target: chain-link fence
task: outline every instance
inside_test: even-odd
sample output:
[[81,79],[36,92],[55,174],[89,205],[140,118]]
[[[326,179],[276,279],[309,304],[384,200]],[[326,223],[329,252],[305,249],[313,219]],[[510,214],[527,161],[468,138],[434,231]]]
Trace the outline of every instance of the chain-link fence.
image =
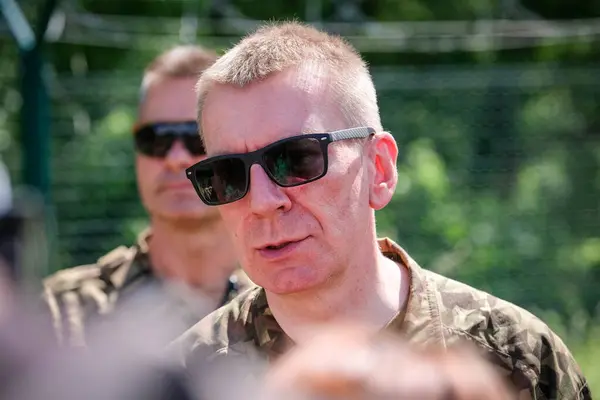
[[[506,57],[500,62],[472,55],[483,49],[500,51],[539,46],[543,53],[545,39],[553,45],[569,43],[581,35],[591,40],[581,44],[580,51],[590,53],[598,32],[593,23],[571,21],[554,30],[541,22],[529,25],[516,21],[499,24],[484,20],[480,28],[467,32],[468,23],[457,22],[364,25],[350,35],[371,62],[385,128],[393,133],[400,147],[398,188],[390,205],[378,213],[378,232],[396,239],[423,266],[466,282],[532,310],[572,342],[585,341],[600,309],[600,189],[600,65],[596,62],[515,62]],[[154,20],[115,15],[100,20],[90,14],[79,12],[71,15],[62,39],[54,43],[47,74],[52,102],[52,131],[51,192],[56,232],[52,270],[91,262],[118,245],[131,243],[147,222],[136,188],[131,130],[135,117],[142,67],[162,49],[182,38],[181,30],[196,24],[195,34],[217,29],[213,25],[195,20],[185,24],[178,18]],[[0,150],[18,184],[20,173],[17,112],[20,105],[14,65],[5,64],[18,54],[6,38],[0,38]],[[221,21],[222,35],[199,40],[203,45],[225,47],[239,31]],[[400,61],[393,53],[415,51],[414,64]],[[463,55],[437,62],[432,55],[454,51]],[[249,30],[251,21],[234,20]],[[69,57],[56,56],[67,47]],[[99,70],[98,64],[115,66]]]
[[[598,231],[596,168],[595,148],[598,144],[598,133],[589,129],[586,112],[600,93],[599,67],[568,68],[539,64],[478,68],[461,66],[420,68],[396,67],[374,68],[373,73],[380,97],[380,106],[385,126],[394,134],[400,145],[399,170],[409,169],[406,175],[402,174],[398,191],[400,198],[409,194],[416,183],[410,179],[422,162],[428,166],[420,179],[425,187],[442,200],[451,197],[468,206],[470,197],[490,193],[500,202],[518,201],[521,206],[543,215],[549,230],[563,214],[573,224],[568,231],[582,231],[591,234]],[[57,77],[53,89],[53,194],[59,226],[60,247],[64,265],[92,260],[136,230],[128,227],[144,216],[136,193],[131,136],[140,78],[138,73],[116,72],[78,77]],[[420,222],[434,210],[412,208],[401,220],[389,224],[401,238],[418,242],[422,240]],[[566,212],[556,214],[543,190],[556,192]],[[422,257],[433,255],[431,247]]]
[[[598,160],[599,134],[594,125],[594,108],[600,92],[599,68],[595,66],[567,67],[539,64],[524,64],[486,67],[459,66],[410,68],[406,67],[373,67],[373,75],[378,89],[384,124],[395,136],[400,146],[400,179],[396,198],[379,216],[379,231],[395,237],[425,265],[456,275],[479,268],[483,280],[494,276],[496,290],[509,297],[520,299],[519,291],[531,294],[527,285],[518,285],[513,280],[521,276],[535,281],[539,275],[572,270],[565,265],[589,268],[597,261],[595,238],[600,224],[598,201]],[[131,130],[134,121],[140,79],[139,72],[115,71],[82,76],[57,76],[52,79],[52,196],[58,233],[57,249],[59,256],[54,269],[93,261],[114,246],[131,241],[146,222],[145,214],[139,202],[134,175]],[[18,94],[10,85],[3,88],[5,104],[18,108]],[[18,154],[8,154],[9,165],[17,166]],[[507,273],[505,286],[499,287],[499,273]],[[539,296],[548,299],[564,296],[559,289],[554,296]],[[484,274],[489,265],[495,273]]]

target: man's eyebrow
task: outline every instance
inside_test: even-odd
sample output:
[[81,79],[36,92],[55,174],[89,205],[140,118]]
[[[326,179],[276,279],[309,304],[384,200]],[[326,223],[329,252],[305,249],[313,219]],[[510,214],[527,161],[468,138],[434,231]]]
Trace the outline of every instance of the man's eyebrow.
[[308,129],[303,129],[299,132],[296,132],[296,134],[312,134],[321,133],[325,133],[329,132],[328,130],[324,129],[314,129],[306,128]]
[[233,154],[238,154],[240,153],[224,152],[220,151],[218,152],[217,152],[209,154],[207,152],[207,157],[214,157]]
[[210,154],[207,154],[208,157],[213,157],[230,155],[234,155],[247,153],[249,151],[234,151],[220,150]]
[[[289,130],[281,132],[287,135],[283,139],[304,134],[312,134],[333,132],[336,130],[331,130],[329,131],[325,129],[308,129],[303,129],[299,131],[297,130]],[[213,157],[227,155],[243,154],[248,152],[247,150],[245,151],[218,151],[214,153],[207,154],[208,157]],[[277,139],[261,147],[264,147],[281,139]]]

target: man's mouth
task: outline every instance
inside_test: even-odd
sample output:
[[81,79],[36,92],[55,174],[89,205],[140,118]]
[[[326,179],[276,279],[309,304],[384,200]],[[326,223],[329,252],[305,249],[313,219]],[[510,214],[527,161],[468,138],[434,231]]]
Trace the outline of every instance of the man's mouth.
[[306,238],[302,238],[304,239],[286,241],[270,244],[263,246],[258,249],[261,256],[271,260],[279,260],[289,256],[294,253],[300,244],[306,240]]
[[193,187],[190,183],[189,181],[180,181],[176,182],[170,182],[163,185],[164,189],[175,190],[185,190],[192,189]]
[[269,245],[265,247],[265,249],[270,250],[277,250],[281,249],[290,244],[294,242],[286,242],[276,245]]

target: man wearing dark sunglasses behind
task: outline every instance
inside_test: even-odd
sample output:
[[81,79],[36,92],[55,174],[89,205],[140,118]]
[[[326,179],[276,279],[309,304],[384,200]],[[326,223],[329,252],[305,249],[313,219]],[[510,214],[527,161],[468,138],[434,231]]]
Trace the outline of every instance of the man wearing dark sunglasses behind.
[[247,360],[274,360],[296,343],[303,344],[311,339],[316,325],[345,319],[369,327],[374,334],[382,329],[405,337],[412,345],[450,347],[468,339],[518,389],[521,398],[550,399],[591,399],[586,381],[565,344],[541,321],[523,309],[488,294],[421,268],[397,243],[376,237],[375,210],[385,207],[392,198],[397,182],[397,145],[393,137],[382,128],[374,85],[362,57],[344,40],[296,23],[270,24],[245,38],[203,73],[197,84],[200,129],[209,157],[186,170],[202,201],[219,209],[246,274],[258,285],[211,314],[170,346],[193,374],[193,367],[209,361],[215,376],[197,376],[217,383],[220,370]]
[[[95,264],[63,270],[46,279],[44,297],[52,313],[54,326],[60,342],[72,346],[84,346],[93,316],[111,313],[124,299],[131,298],[143,288],[157,286],[169,293],[175,308],[182,310],[186,328],[211,311],[226,302],[251,283],[238,268],[235,256],[230,250],[231,244],[217,210],[201,203],[185,175],[185,168],[205,158],[204,148],[198,134],[196,119],[196,96],[194,88],[198,75],[216,60],[216,53],[194,46],[178,46],[157,57],[144,72],[137,124],[134,129],[137,181],[142,201],[150,216],[151,229],[141,233],[137,243],[130,247],[121,246],[98,260]],[[170,305],[165,305],[165,312],[171,313]]]

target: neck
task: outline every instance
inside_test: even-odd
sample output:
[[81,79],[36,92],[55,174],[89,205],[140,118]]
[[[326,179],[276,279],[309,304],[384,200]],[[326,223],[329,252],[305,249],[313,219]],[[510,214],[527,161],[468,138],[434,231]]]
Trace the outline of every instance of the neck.
[[313,334],[313,329],[323,324],[341,320],[347,322],[357,323],[376,332],[389,323],[406,305],[409,292],[409,274],[406,268],[383,256],[376,244],[362,257],[358,258],[347,268],[344,276],[327,286],[304,292],[282,295],[266,292],[269,306],[279,324],[289,337],[297,343],[307,342]]
[[148,246],[152,267],[156,275],[166,279],[170,279],[183,282],[192,287],[198,289],[215,300],[220,301],[226,289],[229,277],[236,267],[236,259],[232,252],[230,240],[220,220],[201,220],[195,227],[188,222],[183,226],[163,219],[156,218],[152,219],[152,234]]

